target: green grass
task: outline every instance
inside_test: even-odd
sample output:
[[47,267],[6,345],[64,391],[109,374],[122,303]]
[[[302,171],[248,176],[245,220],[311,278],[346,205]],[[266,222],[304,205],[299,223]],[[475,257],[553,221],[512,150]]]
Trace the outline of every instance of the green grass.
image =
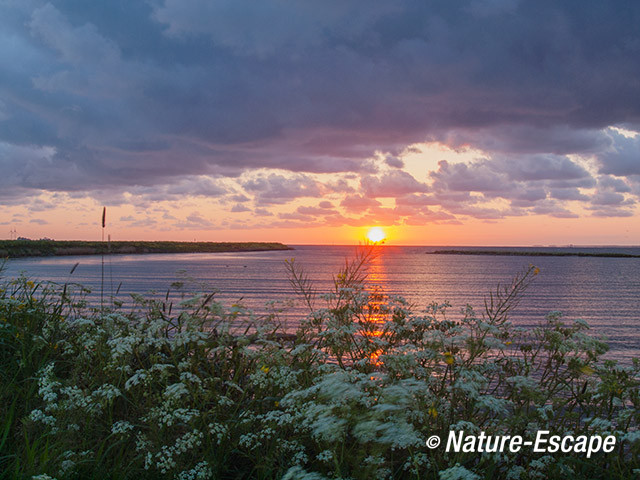
[[[181,305],[140,297],[137,310],[87,309],[81,290],[36,282],[23,277],[0,286],[0,478],[26,478],[45,474],[57,479],[254,478],[261,479],[477,478],[627,479],[640,467],[640,363],[625,366],[601,359],[607,343],[590,333],[584,321],[566,322],[558,313],[551,314],[535,329],[520,330],[510,321],[512,310],[538,272],[533,266],[489,295],[483,312],[468,308],[452,319],[447,304],[432,304],[426,312],[416,312],[403,299],[389,298],[365,281],[369,251],[337,272],[332,290],[320,296],[296,261],[287,262],[292,285],[309,312],[292,334],[285,336],[277,304],[266,317],[256,318],[240,304],[222,306],[211,293],[185,297]],[[599,453],[588,459],[578,453],[541,455],[528,449],[499,456],[426,449],[424,441],[433,434],[445,440],[450,430],[461,429],[495,435],[529,435],[542,428],[558,435],[614,435],[618,441],[613,453]]]
[[0,257],[7,257],[11,258],[35,256],[74,255],[84,255],[130,253],[202,253],[248,251],[288,250],[291,248],[281,243],[253,242],[183,242],[161,241],[119,241],[109,242],[87,241],[26,240],[0,240]]

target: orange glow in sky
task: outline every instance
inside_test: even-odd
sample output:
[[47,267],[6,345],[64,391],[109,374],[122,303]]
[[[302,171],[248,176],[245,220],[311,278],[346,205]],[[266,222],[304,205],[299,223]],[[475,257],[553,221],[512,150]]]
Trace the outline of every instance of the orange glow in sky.
[[[290,245],[308,244],[355,245],[364,241],[394,245],[523,246],[534,245],[637,245],[640,238],[640,203],[634,201],[629,185],[616,194],[592,187],[586,187],[569,191],[575,198],[560,201],[543,192],[548,197],[515,207],[517,196],[526,193],[518,184],[498,198],[473,190],[483,188],[468,180],[467,170],[475,167],[481,174],[488,160],[476,161],[484,153],[474,150],[453,150],[441,144],[420,144],[401,155],[405,169],[391,169],[382,158],[373,158],[380,173],[359,178],[345,174],[288,174],[266,170],[248,171],[237,179],[215,179],[219,188],[232,193],[213,195],[186,188],[212,187],[214,180],[203,177],[193,178],[179,195],[168,190],[152,195],[146,190],[133,190],[115,198],[97,199],[89,195],[44,192],[0,209],[0,238],[25,237],[36,239],[45,237],[61,240],[99,240],[101,236],[101,217],[105,200],[107,209],[105,234],[116,240],[237,241],[275,241]],[[620,202],[618,207],[590,205],[591,198]],[[446,190],[442,178],[453,184],[452,189],[469,188],[471,193]],[[585,172],[591,167],[587,160],[574,158]]]

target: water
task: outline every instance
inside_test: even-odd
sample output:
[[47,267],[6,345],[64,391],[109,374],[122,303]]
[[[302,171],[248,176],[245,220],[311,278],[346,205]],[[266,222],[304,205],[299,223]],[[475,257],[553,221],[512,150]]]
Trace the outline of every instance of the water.
[[[548,257],[462,255],[428,255],[427,252],[447,247],[397,247],[385,246],[369,268],[370,280],[383,287],[385,293],[401,295],[414,304],[417,312],[423,310],[432,302],[450,301],[454,314],[468,303],[481,311],[484,297],[500,283],[507,283],[530,264],[538,265],[540,272],[511,318],[514,323],[525,327],[538,325],[550,311],[561,311],[568,320],[580,318],[589,322],[594,333],[605,335],[612,349],[607,356],[628,363],[632,357],[640,355],[640,258]],[[355,247],[333,246],[298,246],[292,251],[192,254],[115,255],[105,258],[105,299],[120,286],[118,299],[125,300],[133,293],[146,294],[150,292],[164,296],[174,281],[184,281],[187,289],[194,291],[219,290],[215,297],[230,305],[237,301],[259,313],[266,312],[265,303],[269,300],[283,301],[294,298],[284,265],[285,259],[294,257],[305,269],[319,291],[328,291],[334,274],[355,251]],[[15,259],[7,262],[4,277],[16,277],[22,272],[35,279],[80,283],[92,289],[90,300],[100,304],[101,256],[79,256]],[[527,248],[533,250],[640,253],[640,248],[549,249]],[[299,301],[287,314],[294,320],[305,314],[304,306]],[[79,265],[71,277],[69,272],[77,261]]]

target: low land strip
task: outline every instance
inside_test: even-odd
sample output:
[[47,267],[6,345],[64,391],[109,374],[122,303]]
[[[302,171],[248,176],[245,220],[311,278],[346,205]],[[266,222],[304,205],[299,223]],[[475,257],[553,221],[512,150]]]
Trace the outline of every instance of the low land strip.
[[25,240],[1,240],[0,245],[0,258],[5,258],[76,255],[168,253],[202,253],[225,252],[282,250],[291,250],[292,248],[280,243],[254,242],[186,242],[164,241],[114,241],[110,242],[90,241]]

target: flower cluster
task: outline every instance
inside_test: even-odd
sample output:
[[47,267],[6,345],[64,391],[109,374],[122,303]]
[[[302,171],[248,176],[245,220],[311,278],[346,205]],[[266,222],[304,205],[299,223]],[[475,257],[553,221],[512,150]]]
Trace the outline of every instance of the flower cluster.
[[[602,360],[607,343],[592,335],[584,321],[568,322],[553,312],[535,329],[521,330],[511,322],[511,310],[537,271],[533,266],[489,296],[483,313],[468,307],[451,320],[450,305],[433,303],[425,312],[415,312],[402,298],[390,297],[366,282],[366,254],[348,263],[336,277],[334,290],[317,296],[302,269],[292,261],[288,263],[292,283],[310,312],[295,328],[284,331],[275,314],[259,319],[238,304],[227,309],[210,295],[194,295],[174,311],[163,301],[138,297],[139,308],[125,314],[119,310],[89,310],[69,287],[42,286],[22,278],[0,292],[1,381],[0,412],[10,442],[0,441],[0,467],[23,477],[66,479],[98,476],[191,479],[232,477],[301,479],[430,478],[453,479],[489,477],[514,479],[630,477],[640,466],[640,362],[630,366]],[[450,430],[532,436],[541,428],[557,434],[610,434],[617,437],[618,451],[594,455],[589,461],[569,455],[543,455],[523,450],[517,453],[457,453],[426,449],[425,440],[433,434],[445,438]]]

